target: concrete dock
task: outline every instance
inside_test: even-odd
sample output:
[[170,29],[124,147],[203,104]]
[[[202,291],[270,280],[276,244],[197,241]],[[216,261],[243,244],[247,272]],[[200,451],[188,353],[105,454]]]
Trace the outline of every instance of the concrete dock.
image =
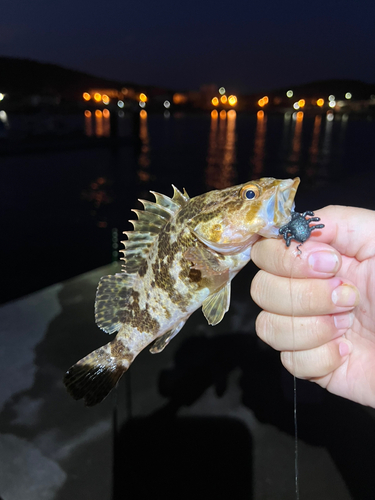
[[[115,264],[101,268],[3,305],[0,309],[0,411],[0,496],[2,500],[103,500],[159,498],[172,499],[201,498],[263,500],[290,500],[295,498],[295,448],[293,414],[293,379],[281,366],[278,354],[260,341],[254,331],[255,318],[259,311],[249,297],[249,285],[256,268],[251,264],[233,281],[231,310],[217,327],[208,326],[201,312],[196,312],[169,346],[159,355],[142,352],[112,395],[96,407],[89,408],[71,399],[62,383],[64,373],[72,363],[111,339],[95,325],[93,313],[95,291],[99,277],[119,271]],[[332,395],[310,382],[297,381],[299,494],[301,500],[328,500],[375,499],[375,411]]]

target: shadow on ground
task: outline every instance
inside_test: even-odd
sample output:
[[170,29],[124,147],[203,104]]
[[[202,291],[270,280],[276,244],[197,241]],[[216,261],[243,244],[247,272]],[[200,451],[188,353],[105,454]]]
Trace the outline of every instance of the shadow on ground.
[[[228,389],[228,377],[233,370],[239,370],[238,385],[242,395],[242,403],[253,412],[259,422],[275,426],[278,430],[293,436],[293,379],[280,365],[277,353],[261,346],[254,335],[241,334],[224,334],[211,338],[201,336],[189,338],[181,344],[175,355],[173,368],[160,372],[159,391],[169,402],[148,417],[129,419],[119,431],[115,451],[114,484],[114,500],[125,498],[124,492],[133,498],[145,498],[157,489],[166,498],[193,498],[199,491],[199,498],[252,498],[252,454],[253,438],[247,426],[235,418],[189,418],[176,416],[179,409],[192,405],[203,396],[207,389],[213,387],[218,396],[223,396]],[[299,439],[314,446],[326,448],[345,482],[353,499],[373,498],[375,483],[373,472],[375,451],[374,421],[371,415],[361,406],[330,394],[309,382],[299,381],[297,386]],[[279,467],[275,460],[269,467]],[[303,476],[308,476],[308,471],[303,471]]]

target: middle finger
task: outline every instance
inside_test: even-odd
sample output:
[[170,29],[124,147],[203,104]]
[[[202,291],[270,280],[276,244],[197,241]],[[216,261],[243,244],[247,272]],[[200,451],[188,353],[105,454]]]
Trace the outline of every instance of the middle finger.
[[254,301],[263,309],[271,313],[290,316],[318,316],[343,312],[353,309],[359,302],[359,293],[356,287],[347,281],[337,277],[329,279],[302,279],[292,280],[288,278],[278,277],[264,271],[259,271],[254,278],[251,284],[251,295]]

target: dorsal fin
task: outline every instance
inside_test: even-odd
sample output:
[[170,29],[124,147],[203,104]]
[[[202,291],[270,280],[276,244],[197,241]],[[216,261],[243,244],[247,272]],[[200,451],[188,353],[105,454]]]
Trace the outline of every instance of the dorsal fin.
[[131,210],[136,214],[138,219],[129,221],[134,226],[134,231],[128,231],[124,232],[128,239],[122,242],[126,249],[119,251],[125,255],[122,259],[125,263],[121,269],[127,273],[136,273],[143,268],[151,247],[167,222],[172,218],[174,214],[182,208],[188,202],[189,198],[185,190],[182,194],[178,189],[173,186],[174,192],[173,198],[151,191],[157,201],[153,202],[145,200],[138,200],[144,205],[144,210]]

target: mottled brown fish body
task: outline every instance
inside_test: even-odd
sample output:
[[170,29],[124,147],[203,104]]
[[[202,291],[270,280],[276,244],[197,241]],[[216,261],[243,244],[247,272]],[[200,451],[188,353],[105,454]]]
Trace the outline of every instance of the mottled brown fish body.
[[278,228],[290,221],[293,202],[299,179],[289,180],[277,180],[270,177],[218,191],[213,191],[190,199],[186,192],[182,193],[175,188],[173,199],[154,192],[156,202],[143,201],[144,211],[134,210],[139,220],[132,221],[135,231],[125,233],[128,238],[125,243],[123,272],[112,276],[106,276],[101,279],[98,287],[95,306],[95,316],[98,326],[109,334],[118,332],[114,341],[88,355],[70,368],[65,377],[65,383],[72,396],[77,399],[84,398],[86,405],[93,405],[101,401],[115,385],[139,352],[152,343],[151,352],[160,352],[181,329],[190,315],[201,306],[209,324],[214,325],[221,321],[230,304],[230,281],[250,259],[251,246],[260,237],[278,237]]

